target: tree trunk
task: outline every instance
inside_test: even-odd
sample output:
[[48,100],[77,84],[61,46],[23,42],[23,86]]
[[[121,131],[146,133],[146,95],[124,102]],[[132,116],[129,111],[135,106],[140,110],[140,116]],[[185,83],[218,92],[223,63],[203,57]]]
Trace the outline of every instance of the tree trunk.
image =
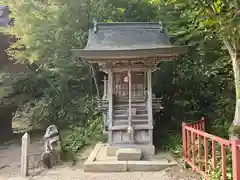
[[0,142],[1,142],[11,139],[12,135],[13,135],[12,126],[12,115],[13,111],[12,109],[14,108],[8,107],[0,107]]
[[234,75],[235,86],[236,98],[235,114],[234,117],[233,125],[240,125],[240,49],[238,48],[239,46],[235,44],[231,44],[227,37],[223,37],[223,42],[225,45],[230,55],[232,62],[233,69]]
[[233,124],[236,125],[240,125],[240,53],[239,51],[235,51],[233,52],[232,52],[231,56],[233,68],[235,81],[236,100],[236,103],[235,112]]
[[93,79],[94,79],[94,82],[97,94],[98,99],[100,99],[100,92],[98,84],[96,77],[96,74],[93,66],[91,64],[90,66],[91,70]]

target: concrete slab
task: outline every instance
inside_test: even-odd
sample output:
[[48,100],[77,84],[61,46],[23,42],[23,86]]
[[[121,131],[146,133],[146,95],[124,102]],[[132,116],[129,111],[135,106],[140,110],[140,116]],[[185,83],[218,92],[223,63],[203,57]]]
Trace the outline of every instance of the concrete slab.
[[95,160],[100,149],[100,148],[104,146],[105,145],[101,143],[97,143],[99,144],[96,144],[89,156],[88,158],[85,162],[85,163],[90,162],[96,161]]
[[115,156],[107,156],[106,149],[107,149],[106,146],[102,146],[104,147],[101,147],[96,157],[95,161],[117,161],[117,157]]
[[[94,148],[86,161],[85,160],[84,167],[84,171],[87,172],[123,172],[127,171],[127,162],[125,161],[103,161],[103,158],[102,161],[96,161],[99,154],[101,156],[104,151],[105,147],[106,149],[105,145],[100,143],[101,144],[96,144]],[[98,158],[101,159],[101,157]]]
[[84,166],[84,171],[87,172],[126,172],[127,170],[127,162],[125,161],[102,161],[100,162],[96,161],[92,163],[85,163]]
[[168,160],[166,160],[162,159],[164,160],[150,161],[127,161],[127,170],[130,171],[160,171],[172,166],[177,165],[174,163],[168,162]]
[[27,179],[20,176],[16,177],[12,177],[7,179],[8,180],[25,180]]

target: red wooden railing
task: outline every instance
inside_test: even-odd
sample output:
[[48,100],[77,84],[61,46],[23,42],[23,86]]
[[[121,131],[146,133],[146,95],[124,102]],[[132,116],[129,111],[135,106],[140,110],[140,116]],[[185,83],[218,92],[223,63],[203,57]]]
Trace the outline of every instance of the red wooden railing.
[[[233,180],[240,180],[240,140],[227,140],[211,134],[204,132],[205,128],[205,120],[203,117],[199,122],[188,123],[182,122],[182,144],[184,160],[188,165],[190,165],[193,170],[203,175],[208,179],[208,174],[210,169],[216,169],[219,164],[221,165],[221,170],[222,180],[227,180],[226,158],[227,148],[231,149],[228,153],[232,153],[232,170]],[[221,161],[222,162],[218,162],[217,153],[217,145],[220,145],[221,151],[220,157]],[[209,145],[211,145],[211,150],[209,150]],[[208,158],[211,157],[211,159]]]

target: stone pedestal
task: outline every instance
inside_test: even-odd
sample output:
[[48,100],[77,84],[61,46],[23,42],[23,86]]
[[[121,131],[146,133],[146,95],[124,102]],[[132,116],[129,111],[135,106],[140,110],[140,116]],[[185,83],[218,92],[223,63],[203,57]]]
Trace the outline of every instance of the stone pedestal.
[[28,173],[29,167],[29,160],[28,153],[30,141],[30,137],[28,133],[26,132],[22,137],[22,143],[21,158],[21,176],[24,177],[28,176],[29,172]]
[[[168,157],[170,156],[163,156],[159,154],[155,157],[153,156],[149,157],[149,159],[145,157],[141,158],[141,152],[142,150],[138,148],[125,148],[110,146],[106,144],[100,144],[100,143],[96,145],[88,158],[84,163],[84,171],[87,172],[115,172],[138,171],[159,171],[172,166],[176,165],[176,161],[175,161],[171,158]],[[149,147],[151,146],[144,145],[134,145],[137,146],[142,146],[143,149],[148,150],[153,152],[154,146]],[[107,157],[106,152],[113,154],[112,156],[108,156]]]
[[108,145],[106,148],[107,157],[108,156],[114,156],[118,155],[116,154],[119,149],[124,148],[134,148],[139,149],[143,152],[142,153],[144,159],[152,156],[155,155],[155,146],[153,145],[147,145],[131,144],[125,144],[123,145]]
[[141,149],[133,148],[121,148],[117,150],[116,155],[118,161],[137,161],[141,160],[142,156],[142,152]]

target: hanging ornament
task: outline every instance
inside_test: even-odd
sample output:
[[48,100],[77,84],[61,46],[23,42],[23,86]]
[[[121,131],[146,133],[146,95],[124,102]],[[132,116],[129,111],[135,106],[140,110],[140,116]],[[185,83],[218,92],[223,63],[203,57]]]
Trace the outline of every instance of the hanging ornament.
[[124,82],[127,83],[129,82],[129,80],[128,76],[125,76],[124,78]]

